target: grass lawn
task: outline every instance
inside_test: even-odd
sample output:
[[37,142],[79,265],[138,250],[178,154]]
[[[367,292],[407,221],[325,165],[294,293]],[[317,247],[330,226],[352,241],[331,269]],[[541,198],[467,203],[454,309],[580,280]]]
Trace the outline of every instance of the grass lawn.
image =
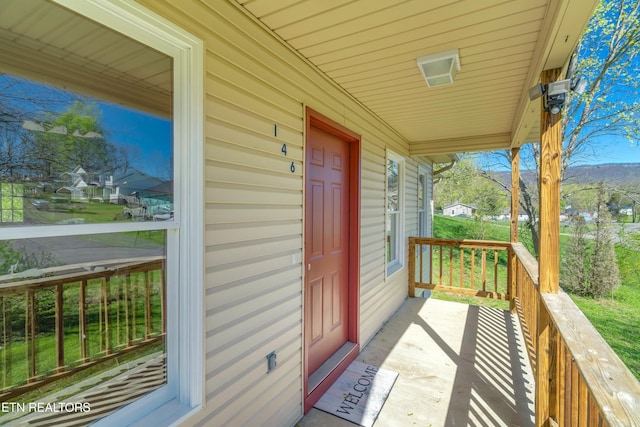
[[109,203],[91,202],[76,202],[50,203],[48,209],[36,209],[29,201],[25,205],[25,222],[36,224],[54,224],[63,221],[82,219],[84,223],[101,223],[126,220],[122,215],[123,206]]
[[[640,278],[637,273],[640,269],[640,252],[632,250],[625,250],[617,244],[616,248],[622,284],[613,294],[611,298],[597,299],[583,297],[569,293],[569,295],[616,353],[639,380],[640,378],[640,320]],[[479,224],[472,219],[446,217],[437,214],[434,218],[434,237],[456,239],[478,239],[479,231],[482,227],[483,240],[509,241],[509,224],[505,222]],[[465,297],[439,292],[432,292],[434,298],[461,302],[469,304],[495,306],[506,309],[502,302],[483,298]],[[528,230],[521,228],[519,235],[522,243],[533,253]],[[561,248],[561,258],[570,239],[570,229],[561,231],[568,234],[560,236]]]

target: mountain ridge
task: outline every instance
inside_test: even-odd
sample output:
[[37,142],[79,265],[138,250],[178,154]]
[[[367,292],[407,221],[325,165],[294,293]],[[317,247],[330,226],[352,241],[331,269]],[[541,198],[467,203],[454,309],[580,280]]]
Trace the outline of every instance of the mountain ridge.
[[[585,165],[581,165],[569,167],[566,172],[564,184],[596,184],[601,182],[611,186],[640,186],[640,163],[603,163],[605,164]],[[527,170],[521,172],[521,178],[528,182],[532,182],[537,179],[535,171]],[[504,183],[510,182],[510,171],[496,173]]]

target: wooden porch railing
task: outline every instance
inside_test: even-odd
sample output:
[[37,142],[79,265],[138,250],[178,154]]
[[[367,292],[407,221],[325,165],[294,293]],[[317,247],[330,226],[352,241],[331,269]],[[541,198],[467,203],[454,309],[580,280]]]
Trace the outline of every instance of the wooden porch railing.
[[[452,249],[445,249],[443,254],[442,248],[492,248],[491,243],[508,252],[506,269],[508,278],[506,298],[510,299],[512,310],[518,313],[536,383],[536,426],[640,426],[640,383],[609,346],[568,296],[562,291],[556,294],[540,293],[538,283],[538,263],[521,243],[509,244],[503,249],[504,242],[480,242],[439,239],[410,238],[409,257],[409,292],[411,296],[416,288],[436,289],[465,294],[469,293],[468,286],[454,286],[450,278],[448,284],[439,277],[450,277],[455,266],[472,267],[470,262],[457,264]],[[438,280],[439,284],[433,284],[431,278],[426,285],[422,279],[427,267]],[[496,297],[496,291],[474,293],[479,296]],[[424,245],[441,249],[434,251],[421,249]],[[470,278],[472,271],[463,275]]]
[[15,275],[0,277],[0,402],[37,388],[45,384],[163,339],[166,331],[165,277],[165,257],[144,258],[93,263],[89,269],[84,265],[71,265],[40,270],[40,279],[15,279]]
[[511,245],[507,242],[468,240],[459,240],[410,237],[409,242],[409,263],[410,270],[409,293],[411,297],[415,296],[415,288],[447,291],[461,294],[508,300],[509,296],[509,280],[508,261]]
[[640,383],[619,358],[571,299],[561,290],[556,294],[540,293],[538,289],[538,267],[536,261],[521,243],[512,244],[516,262],[516,283],[515,302],[528,345],[529,355],[536,380],[536,425],[583,426],[640,426]]

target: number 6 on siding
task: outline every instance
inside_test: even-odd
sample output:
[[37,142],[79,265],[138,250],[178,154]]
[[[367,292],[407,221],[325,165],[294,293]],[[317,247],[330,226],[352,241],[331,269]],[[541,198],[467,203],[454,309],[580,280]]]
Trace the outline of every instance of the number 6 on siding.
[[291,173],[295,173],[295,166],[294,162],[291,162],[290,169]]

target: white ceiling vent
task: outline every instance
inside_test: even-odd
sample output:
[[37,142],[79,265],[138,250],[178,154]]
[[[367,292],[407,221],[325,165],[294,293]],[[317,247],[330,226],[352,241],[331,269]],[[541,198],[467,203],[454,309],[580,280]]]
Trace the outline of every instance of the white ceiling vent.
[[460,68],[458,49],[455,49],[447,51],[417,58],[417,64],[428,86],[431,87],[452,84],[456,75]]

